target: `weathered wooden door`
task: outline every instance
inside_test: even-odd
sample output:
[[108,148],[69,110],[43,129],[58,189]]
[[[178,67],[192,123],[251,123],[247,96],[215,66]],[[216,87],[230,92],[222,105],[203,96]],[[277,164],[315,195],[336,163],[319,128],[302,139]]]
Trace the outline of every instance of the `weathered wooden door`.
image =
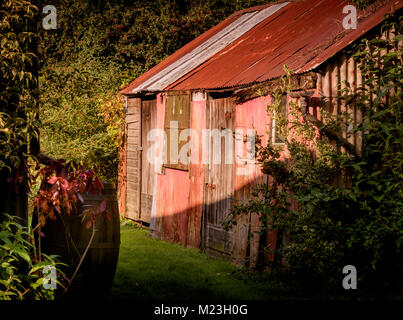
[[153,194],[155,171],[154,173],[154,166],[148,157],[148,152],[153,143],[152,141],[148,141],[147,136],[151,130],[156,128],[157,111],[156,104],[156,99],[152,100],[142,100],[142,110],[141,115],[142,121],[141,125],[142,129],[141,140],[141,150],[142,154],[141,159],[141,197],[140,220],[147,223],[150,223]]
[[[227,216],[232,205],[232,198],[234,191],[234,139],[233,134],[235,126],[235,105],[232,98],[223,98],[219,99],[210,99],[207,104],[206,113],[206,118],[208,133],[209,148],[208,157],[208,163],[205,167],[205,203],[203,211],[203,228],[202,245],[210,255],[223,255],[229,258],[232,248],[232,231],[226,232],[222,224],[223,220]],[[220,135],[219,139],[214,140],[214,135]],[[218,140],[220,145],[213,146]]]
[[148,160],[147,153],[152,144],[147,138],[148,132],[156,127],[156,99],[142,100],[138,98],[129,98],[127,103],[128,107],[126,118],[128,139],[127,137],[127,186],[126,199],[127,211],[126,213],[127,217],[137,221],[141,221],[146,223],[150,223],[152,199],[155,172],[152,163]]
[[141,154],[141,98],[133,98],[129,97],[127,100],[127,109],[126,116],[127,136],[126,159],[126,183],[127,187],[126,192],[126,217],[137,221],[139,218],[139,205],[140,201],[139,197],[140,185],[139,187],[141,168],[141,160],[140,162]]

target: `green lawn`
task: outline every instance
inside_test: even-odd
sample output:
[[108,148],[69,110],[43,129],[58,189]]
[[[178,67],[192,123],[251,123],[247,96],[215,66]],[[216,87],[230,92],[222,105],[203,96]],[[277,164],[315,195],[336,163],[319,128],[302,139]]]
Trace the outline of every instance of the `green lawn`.
[[211,259],[204,253],[194,249],[187,249],[183,247],[152,238],[149,231],[129,224],[121,226],[121,241],[120,254],[114,284],[109,298],[114,299],[252,299],[281,299],[286,297],[280,288],[266,282],[256,276],[252,276],[225,261]]

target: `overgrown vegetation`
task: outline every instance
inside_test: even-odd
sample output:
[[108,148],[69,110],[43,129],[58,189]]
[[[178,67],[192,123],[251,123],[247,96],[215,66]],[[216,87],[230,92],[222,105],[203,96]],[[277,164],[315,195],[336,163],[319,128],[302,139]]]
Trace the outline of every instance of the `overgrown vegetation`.
[[[18,223],[17,218],[8,215],[6,220],[0,224],[0,300],[21,300],[25,299],[34,300],[54,300],[54,291],[44,286],[50,279],[50,271],[49,266],[54,267],[59,279],[63,277],[61,270],[61,265],[57,260],[55,256],[42,255],[38,256],[33,255],[32,237],[27,228]],[[54,279],[56,285],[61,286],[60,281]]]
[[[321,110],[325,126],[319,127],[305,118],[300,105],[294,101],[289,103],[290,118],[277,119],[287,131],[286,147],[289,153],[286,161],[280,159],[280,149],[270,144],[258,146],[258,153],[263,172],[271,176],[271,183],[260,185],[254,193],[255,197],[251,202],[236,205],[227,227],[235,223],[238,216],[255,212],[260,215],[261,235],[270,230],[277,230],[280,245],[276,248],[273,269],[285,270],[296,280],[311,290],[332,291],[342,290],[341,282],[344,276],[341,271],[345,265],[354,265],[358,271],[358,287],[370,294],[401,294],[403,265],[402,247],[403,233],[403,142],[402,65],[402,49],[398,42],[402,40],[401,16],[397,15],[384,22],[383,30],[388,29],[396,35],[392,40],[365,39],[353,49],[354,57],[360,65],[364,81],[355,93],[347,82],[340,91],[340,99],[351,110],[355,107],[365,120],[355,123],[348,112],[333,116]],[[361,154],[346,150],[326,134],[330,129],[337,133],[342,130],[363,136]],[[284,79],[284,87],[276,93],[273,105],[269,107],[269,112],[275,111],[281,95],[289,90],[289,74]]]
[[[15,194],[28,192],[30,184],[28,176],[28,160],[34,158],[38,151],[38,123],[37,83],[35,46],[37,39],[35,15],[39,12],[37,8],[28,1],[20,0],[7,0],[0,3],[0,178],[0,183],[2,194],[2,202],[13,201],[8,199],[6,193],[12,190]],[[8,203],[1,203],[0,210],[0,299],[53,299],[53,291],[44,289],[42,285],[44,276],[42,272],[46,265],[56,265],[56,260],[52,257],[34,254],[31,242],[32,238],[26,227],[22,226],[27,221],[18,221],[9,216],[16,213],[4,211]]]
[[[37,44],[38,40],[37,25],[40,10],[29,1],[23,0],[9,0],[0,3],[0,178],[0,188],[1,192],[0,213],[1,228],[0,233],[0,299],[50,299],[54,297],[53,291],[42,287],[43,276],[40,272],[48,265],[58,266],[55,257],[44,255],[41,251],[40,238],[46,235],[40,232],[47,218],[56,219],[57,214],[60,219],[63,212],[69,214],[74,203],[81,197],[78,193],[90,191],[96,187],[101,190],[103,185],[96,177],[94,172],[74,164],[50,159],[41,153],[39,147],[39,108]],[[29,234],[26,218],[25,196],[37,181],[42,184],[33,204],[39,217],[39,223],[33,226]],[[95,225],[95,218],[105,211],[105,202],[100,202],[97,213],[92,209],[84,213],[83,220],[88,219],[87,226]],[[22,219],[17,224],[9,215],[20,215]],[[38,233],[37,244],[34,240],[34,231]],[[62,274],[58,268],[59,278]]]
[[235,11],[255,5],[268,2],[264,0],[243,0],[239,1],[221,0],[197,1],[184,0],[180,1],[143,1],[106,0],[92,1],[87,0],[75,1],[60,0],[51,2],[57,9],[58,26],[56,30],[41,30],[40,55],[41,121],[41,148],[50,156],[74,161],[96,171],[105,180],[116,180],[118,165],[118,151],[122,141],[123,99],[117,95],[119,89],[216,24]]
[[15,183],[21,185],[25,183],[22,178],[26,173],[25,159],[27,158],[30,149],[37,147],[31,143],[37,138],[38,118],[37,89],[37,77],[35,73],[36,58],[35,53],[35,44],[37,37],[35,30],[35,15],[38,9],[27,1],[19,0],[14,1],[8,0],[1,3],[0,8],[0,171],[7,172],[8,176],[13,176]]
[[[104,180],[115,180],[117,176],[118,151],[122,141],[123,102],[116,93],[118,89],[236,10],[267,2],[258,0],[230,1],[115,1],[53,1],[58,10],[58,29],[53,31],[41,30],[39,48],[41,124],[39,118],[35,47],[37,35],[32,31],[38,9],[25,0],[7,0],[0,3],[0,169],[16,188],[26,192],[29,188],[28,159],[35,161],[39,150],[37,140],[40,127],[42,148],[51,156],[75,161],[99,172]],[[342,266],[353,263],[358,269],[359,285],[371,292],[401,291],[403,222],[403,152],[402,73],[401,24],[401,20],[391,19],[386,27],[394,28],[397,35],[393,40],[364,40],[358,48],[355,57],[361,64],[365,79],[364,86],[354,93],[346,89],[340,93],[347,105],[355,105],[366,121],[352,124],[350,132],[363,133],[362,153],[353,157],[306,121],[300,122],[301,110],[297,104],[291,104],[292,119],[277,119],[279,124],[292,129],[287,142],[288,162],[279,161],[279,150],[270,145],[258,149],[264,172],[271,176],[273,184],[260,186],[255,193],[256,199],[247,204],[236,206],[233,216],[253,212],[259,212],[263,235],[270,228],[278,231],[280,247],[276,249],[273,270],[284,269],[283,256],[287,262],[287,271],[299,282],[312,289],[332,290],[340,287]],[[12,221],[5,221],[0,226],[0,298],[52,299],[52,290],[43,291],[41,272],[46,264],[56,265],[54,257],[32,254],[31,237],[22,226]],[[324,113],[327,128],[338,130],[342,122],[348,121],[348,114],[334,118]],[[183,276],[177,260],[163,273]],[[65,190],[54,179],[48,176],[54,192]],[[211,292],[208,279],[200,292],[200,297]],[[193,266],[188,277],[178,278],[191,283],[195,270],[202,271]],[[353,2],[361,7],[373,1],[360,1]],[[137,277],[128,270],[124,277]],[[247,289],[246,293],[251,298],[254,289]],[[167,278],[168,285],[179,283]],[[51,213],[60,204],[54,202]],[[244,297],[235,290],[233,296]],[[227,282],[223,287],[234,289]],[[286,85],[278,96],[288,90]],[[187,295],[190,286],[182,291]]]
[[375,0],[349,0],[348,2],[356,6],[361,9],[364,9],[373,3],[377,1]]

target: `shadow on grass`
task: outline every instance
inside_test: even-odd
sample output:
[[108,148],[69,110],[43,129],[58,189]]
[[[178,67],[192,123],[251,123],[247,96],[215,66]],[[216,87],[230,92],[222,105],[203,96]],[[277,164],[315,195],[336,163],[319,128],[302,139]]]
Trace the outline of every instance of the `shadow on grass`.
[[160,300],[170,299],[175,300],[213,300],[255,300],[278,299],[289,299],[289,288],[284,288],[280,283],[271,281],[256,274],[251,274],[225,261],[212,259],[202,252],[195,249],[188,249],[178,245],[151,238],[150,231],[128,224],[121,227],[121,243],[119,259],[115,278],[109,299]]

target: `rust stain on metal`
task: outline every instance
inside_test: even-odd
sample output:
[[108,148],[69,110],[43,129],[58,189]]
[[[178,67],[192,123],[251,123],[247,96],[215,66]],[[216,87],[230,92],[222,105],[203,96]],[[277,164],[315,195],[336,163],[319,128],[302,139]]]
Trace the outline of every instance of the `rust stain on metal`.
[[140,86],[167,68],[176,61],[192,51],[244,15],[254,11],[265,10],[280,3],[285,6],[272,14],[214,55],[204,60],[198,59],[198,66],[189,71],[185,70],[179,79],[167,85],[164,90],[210,89],[239,87],[280,77],[284,74],[283,66],[287,65],[296,73],[303,73],[314,69],[377,25],[381,23],[385,14],[393,12],[402,7],[403,1],[392,0],[378,1],[364,11],[357,11],[358,17],[357,29],[344,30],[342,23],[344,18],[343,7],[348,5],[348,1],[340,0],[309,0],[273,3],[269,5],[252,8],[234,14],[215,27],[193,41],[136,80],[120,93],[127,94],[132,93],[133,89],[139,86],[145,91],[149,88]]

